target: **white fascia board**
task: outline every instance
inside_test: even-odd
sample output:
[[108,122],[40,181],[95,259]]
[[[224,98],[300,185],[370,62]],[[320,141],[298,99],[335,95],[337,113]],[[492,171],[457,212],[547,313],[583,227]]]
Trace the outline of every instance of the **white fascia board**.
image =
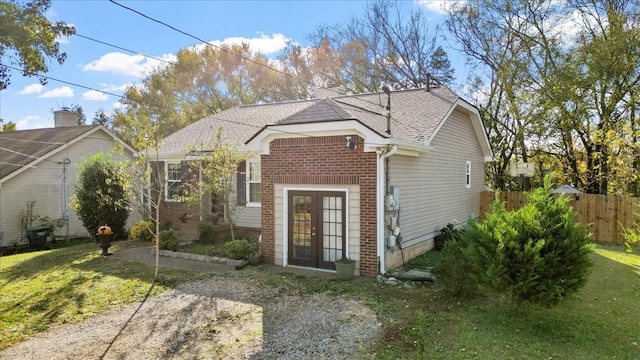
[[272,140],[283,138],[297,138],[306,136],[313,137],[357,134],[363,138],[365,143],[364,152],[374,152],[379,147],[391,144],[391,140],[383,137],[374,131],[355,120],[347,120],[345,121],[337,121],[307,124],[295,124],[277,125],[269,126],[264,129],[243,147],[244,151],[257,152],[261,154],[269,154],[269,145]]
[[417,157],[423,154],[428,152],[434,148],[429,145],[412,143],[403,141],[395,140],[392,139],[390,142],[390,145],[397,145],[398,148],[395,154],[399,155],[412,156]]

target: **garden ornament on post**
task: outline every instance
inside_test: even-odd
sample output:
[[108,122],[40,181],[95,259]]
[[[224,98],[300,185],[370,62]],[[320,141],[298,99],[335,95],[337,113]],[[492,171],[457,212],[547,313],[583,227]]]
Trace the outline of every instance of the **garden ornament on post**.
[[96,241],[102,250],[101,256],[105,256],[112,255],[112,254],[108,252],[108,249],[111,245],[112,236],[113,236],[112,230],[109,226],[105,224],[105,225],[99,227],[98,231],[96,234]]

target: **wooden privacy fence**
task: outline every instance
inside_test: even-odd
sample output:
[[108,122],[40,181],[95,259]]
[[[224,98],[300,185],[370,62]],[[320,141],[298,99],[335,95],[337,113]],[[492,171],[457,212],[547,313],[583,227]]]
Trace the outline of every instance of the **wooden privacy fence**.
[[[620,244],[624,244],[623,230],[620,224],[627,228],[631,227],[640,219],[633,214],[640,212],[640,198],[590,194],[562,194],[571,200],[567,203],[574,208],[577,214],[577,222],[590,225],[589,230],[593,234],[591,239],[595,241]],[[507,210],[515,210],[526,204],[527,200],[524,192],[499,192],[500,200],[504,202]],[[490,212],[491,205],[495,198],[496,193],[486,191],[481,193],[481,218],[484,218],[485,213]],[[555,197],[561,194],[554,194]]]

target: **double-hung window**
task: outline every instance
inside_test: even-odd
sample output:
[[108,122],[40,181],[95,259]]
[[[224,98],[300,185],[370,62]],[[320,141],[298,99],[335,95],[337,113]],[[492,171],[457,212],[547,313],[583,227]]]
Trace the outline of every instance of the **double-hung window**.
[[259,205],[261,202],[261,163],[258,161],[247,161],[247,203],[253,205]]
[[180,201],[181,190],[182,176],[182,167],[180,162],[165,162],[165,201]]

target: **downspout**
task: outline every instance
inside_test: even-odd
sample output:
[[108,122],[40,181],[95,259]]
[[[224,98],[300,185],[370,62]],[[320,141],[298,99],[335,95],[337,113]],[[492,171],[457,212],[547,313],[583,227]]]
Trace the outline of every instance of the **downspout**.
[[377,202],[376,206],[377,210],[377,237],[378,241],[377,248],[377,253],[379,261],[379,270],[380,274],[386,273],[385,258],[386,247],[385,218],[386,199],[388,179],[388,158],[396,153],[398,149],[398,145],[394,145],[390,150],[375,150],[378,157],[377,162]]
[[198,182],[200,202],[199,220],[201,224],[203,221],[204,207],[203,200],[203,196],[202,173],[202,160],[198,161],[199,166],[198,169]]
[[385,168],[385,152],[382,150],[376,150],[377,158],[377,172],[376,179],[377,187],[376,191],[377,195],[376,204],[377,214],[376,212],[377,220],[377,254],[379,265],[379,273],[383,275],[386,271],[385,266],[385,241],[384,220],[385,190],[384,180]]

